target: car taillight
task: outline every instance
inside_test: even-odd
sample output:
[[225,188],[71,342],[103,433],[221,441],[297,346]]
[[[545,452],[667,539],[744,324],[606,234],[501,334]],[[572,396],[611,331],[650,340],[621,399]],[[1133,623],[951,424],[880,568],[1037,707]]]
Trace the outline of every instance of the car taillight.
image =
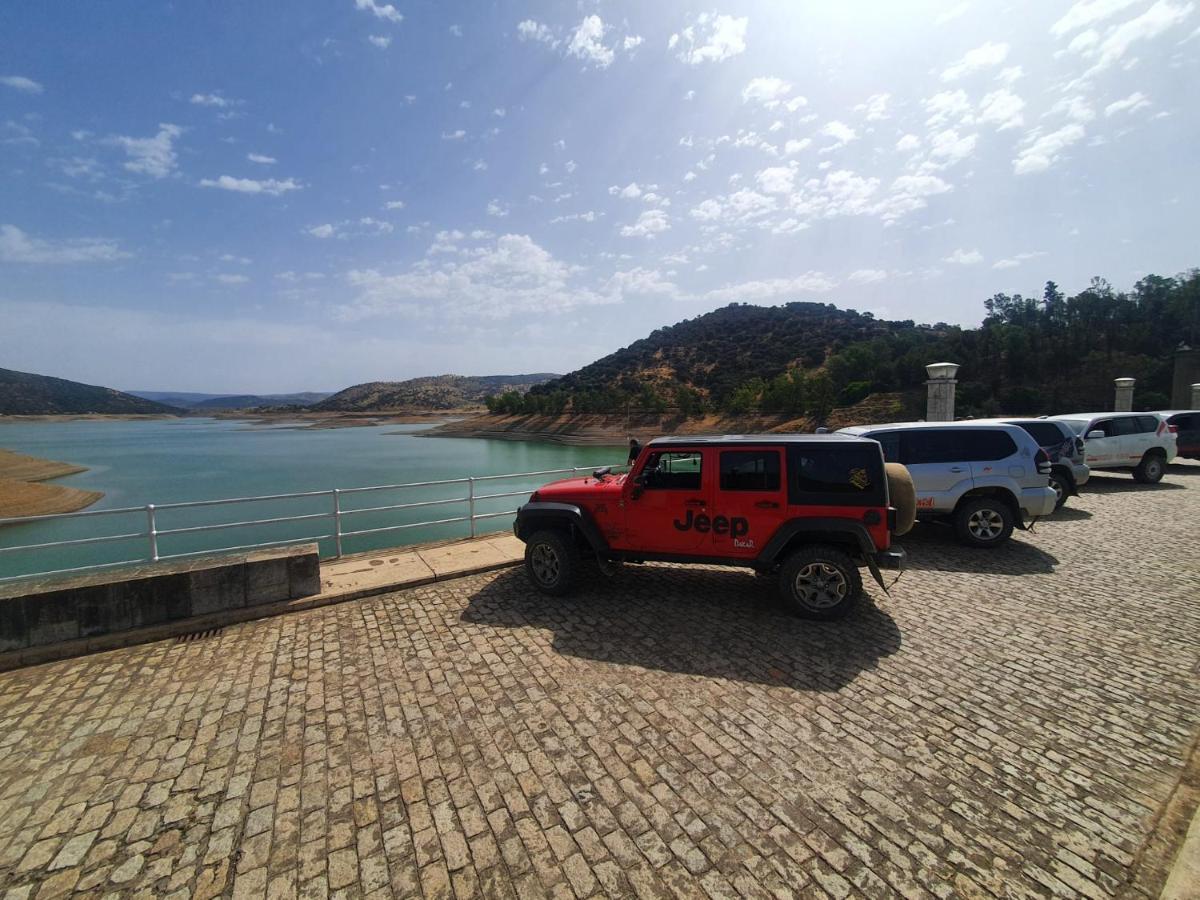
[[1049,455],[1043,449],[1039,448],[1035,456],[1035,461],[1039,474],[1050,474],[1051,470],[1051,463]]
[[1175,435],[1179,434],[1178,433],[1178,428],[1176,425],[1168,424],[1167,429],[1168,433]]
[[1076,437],[1074,440],[1076,454],[1082,456],[1085,452],[1085,444],[1082,437]]

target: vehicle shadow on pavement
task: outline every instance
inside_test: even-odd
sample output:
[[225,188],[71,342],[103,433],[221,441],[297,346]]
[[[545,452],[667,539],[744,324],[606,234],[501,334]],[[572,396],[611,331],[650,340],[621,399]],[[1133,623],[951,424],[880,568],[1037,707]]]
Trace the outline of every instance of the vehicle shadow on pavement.
[[1038,520],[1037,527],[1041,527],[1043,524],[1050,523],[1070,521],[1080,521],[1090,519],[1094,516],[1091,512],[1070,506],[1070,500],[1068,504],[1058,509],[1050,516]]
[[[1154,484],[1143,484],[1135,480],[1130,476],[1114,476],[1096,475],[1094,472],[1080,492],[1108,493],[1174,490],[1185,490],[1184,485],[1174,483],[1164,480]],[[1171,478],[1179,473],[1171,469],[1167,474]]]
[[[984,574],[1021,575],[1052,573],[1060,561],[1056,558],[1028,541],[1036,539],[1036,530],[1030,539],[1015,531],[1012,538],[1002,546],[992,549],[973,548],[959,544],[950,528],[931,523],[919,525],[896,541],[907,551],[906,568],[924,571],[945,571]],[[1039,522],[1034,528],[1043,528],[1045,523]]]
[[561,655],[667,672],[789,687],[806,691],[837,691],[901,647],[901,634],[893,618],[867,595],[847,618],[832,623],[800,619],[785,611],[774,596],[774,582],[741,570],[694,569],[661,565],[627,566],[610,578],[587,566],[577,591],[567,598],[546,597],[531,587],[522,569],[504,570],[470,598],[460,620],[479,626],[549,629],[553,634],[552,649]]

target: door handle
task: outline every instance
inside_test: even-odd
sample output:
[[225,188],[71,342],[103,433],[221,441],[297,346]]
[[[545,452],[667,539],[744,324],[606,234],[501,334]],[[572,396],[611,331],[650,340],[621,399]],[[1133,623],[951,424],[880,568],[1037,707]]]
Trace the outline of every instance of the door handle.
[[684,505],[690,507],[706,507],[706,502],[701,499],[690,499],[685,501]]
[[765,509],[777,509],[781,505],[775,501],[765,501],[760,501],[755,504],[756,508]]
[[965,471],[964,467],[958,466],[953,466],[955,467],[950,467],[949,472],[959,473]]

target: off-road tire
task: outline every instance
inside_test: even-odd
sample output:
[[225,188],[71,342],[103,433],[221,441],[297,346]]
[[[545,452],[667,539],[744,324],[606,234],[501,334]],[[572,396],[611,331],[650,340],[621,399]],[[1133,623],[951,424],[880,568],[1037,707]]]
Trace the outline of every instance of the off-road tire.
[[1071,484],[1067,477],[1060,472],[1056,471],[1052,471],[1049,477],[1049,485],[1056,493],[1055,511],[1059,509],[1066,503],[1071,491]]
[[800,547],[787,557],[779,571],[779,587],[782,601],[791,611],[804,618],[830,620],[843,618],[855,607],[862,593],[862,581],[858,568],[850,557],[840,550],[828,545],[813,544]]
[[1140,484],[1155,484],[1159,482],[1165,473],[1165,459],[1161,453],[1150,451],[1145,454],[1140,462],[1133,470],[1133,476]]
[[965,500],[955,511],[953,523],[957,537],[965,545],[978,548],[990,548],[1002,545],[1010,538],[1013,529],[1015,518],[1013,510],[1009,504],[1000,498],[988,496],[981,496]]
[[524,561],[526,574],[538,591],[549,596],[562,596],[570,592],[577,579],[580,566],[580,553],[568,533],[558,529],[544,529],[534,533],[526,542]]
[[893,534],[900,536],[910,531],[916,521],[916,495],[915,488],[911,475],[905,466],[899,463],[884,463],[888,488],[890,505],[896,509],[896,527]]

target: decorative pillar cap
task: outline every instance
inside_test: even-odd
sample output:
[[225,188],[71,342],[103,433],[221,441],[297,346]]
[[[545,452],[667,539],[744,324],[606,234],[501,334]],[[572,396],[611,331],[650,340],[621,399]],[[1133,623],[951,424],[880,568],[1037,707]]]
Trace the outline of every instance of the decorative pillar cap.
[[950,380],[954,379],[957,371],[960,367],[958,364],[947,362],[936,363],[930,364],[925,367],[930,380]]
[[1135,383],[1135,379],[1131,377],[1115,378],[1114,381],[1117,388],[1124,388],[1133,387]]

